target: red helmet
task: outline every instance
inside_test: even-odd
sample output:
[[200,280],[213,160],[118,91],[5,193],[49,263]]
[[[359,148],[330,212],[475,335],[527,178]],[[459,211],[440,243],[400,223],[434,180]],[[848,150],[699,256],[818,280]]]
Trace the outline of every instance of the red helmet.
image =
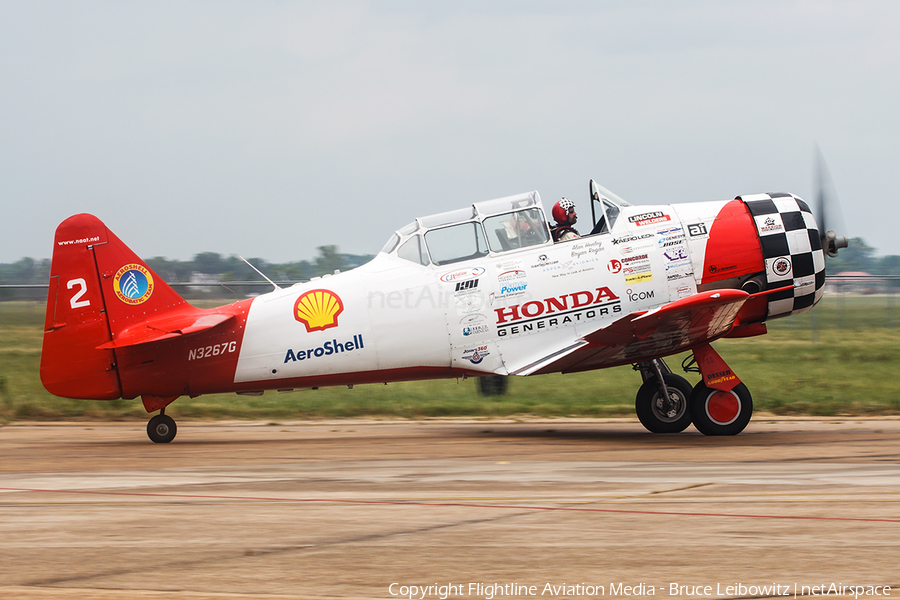
[[564,197],[554,205],[551,212],[554,219],[557,223],[563,223],[567,221],[569,212],[575,208],[574,202]]

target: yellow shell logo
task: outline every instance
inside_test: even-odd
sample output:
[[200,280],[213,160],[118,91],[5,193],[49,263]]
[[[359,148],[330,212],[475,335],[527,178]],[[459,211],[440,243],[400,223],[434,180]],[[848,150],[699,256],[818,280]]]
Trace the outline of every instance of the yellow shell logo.
[[328,290],[318,289],[306,292],[299,297],[294,305],[294,318],[305,325],[308,332],[324,330],[338,326],[337,317],[343,310],[343,303],[338,295]]

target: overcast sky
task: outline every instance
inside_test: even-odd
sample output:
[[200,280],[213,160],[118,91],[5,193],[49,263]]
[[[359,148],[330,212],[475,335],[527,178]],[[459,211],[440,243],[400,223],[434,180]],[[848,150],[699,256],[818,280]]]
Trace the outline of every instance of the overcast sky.
[[586,209],[590,177],[635,204],[720,200],[748,193],[781,190],[812,198],[815,144],[824,152],[843,205],[848,236],[862,237],[881,254],[900,254],[900,202],[895,191],[900,145],[900,1],[779,1],[468,2],[112,1],[49,2],[0,0],[0,262],[51,257],[54,227],[72,213],[93,212],[141,256],[187,259],[204,250],[283,262],[315,257],[317,245],[335,244],[348,253],[376,253],[394,230],[420,216],[449,210],[482,200],[538,189],[547,207],[564,195]]

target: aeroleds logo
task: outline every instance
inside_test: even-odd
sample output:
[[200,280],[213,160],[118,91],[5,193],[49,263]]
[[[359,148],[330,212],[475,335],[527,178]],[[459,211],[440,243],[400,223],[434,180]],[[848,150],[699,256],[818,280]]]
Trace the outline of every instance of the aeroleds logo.
[[142,265],[135,263],[131,263],[123,266],[118,270],[113,279],[113,288],[116,296],[123,302],[130,305],[138,305],[147,301],[153,293],[154,287],[154,281],[152,275],[148,269]]

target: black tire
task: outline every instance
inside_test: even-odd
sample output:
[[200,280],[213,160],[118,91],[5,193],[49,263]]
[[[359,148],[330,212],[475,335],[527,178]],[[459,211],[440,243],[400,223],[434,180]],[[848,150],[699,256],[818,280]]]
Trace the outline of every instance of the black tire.
[[492,376],[483,376],[478,378],[479,391],[484,396],[500,396],[505,395],[508,387],[508,379],[506,376],[498,375]]
[[724,392],[707,387],[701,382],[694,389],[691,396],[690,407],[691,417],[695,427],[702,433],[709,436],[720,435],[735,435],[743,431],[751,419],[753,408],[752,398],[746,386],[741,382],[729,392]]
[[662,398],[656,378],[647,379],[638,390],[635,403],[636,414],[644,427],[649,431],[655,433],[678,433],[687,428],[691,422],[691,416],[689,408],[692,390],[690,383],[681,376],[671,373],[663,374],[669,398]]
[[156,415],[149,420],[147,427],[147,433],[150,439],[155,443],[169,443],[175,438],[177,430],[175,421],[167,415]]

